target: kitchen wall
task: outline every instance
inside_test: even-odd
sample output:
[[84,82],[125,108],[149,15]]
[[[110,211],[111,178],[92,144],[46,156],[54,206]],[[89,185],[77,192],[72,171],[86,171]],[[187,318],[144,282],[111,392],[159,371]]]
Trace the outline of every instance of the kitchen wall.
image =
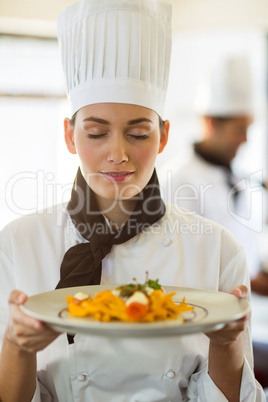
[[[70,0],[19,0],[0,0],[0,112],[1,116],[0,185],[5,191],[0,191],[0,227],[16,217],[39,209],[68,197],[68,190],[71,185],[77,162],[67,151],[63,139],[63,117],[70,115],[64,92],[56,40],[56,15],[66,6],[75,2]],[[266,99],[267,51],[266,35],[268,27],[268,1],[231,0],[174,0],[174,36],[170,80],[165,115],[171,122],[170,138],[165,152],[158,157],[157,168],[162,170],[170,160],[183,157],[194,140],[198,139],[199,131],[199,122],[193,111],[195,88],[199,75],[213,56],[231,53],[243,53],[248,55],[251,61],[254,75],[256,102],[256,119],[250,130],[248,144],[242,147],[234,167],[240,173],[247,175],[260,171],[264,179],[267,178],[267,103]],[[20,37],[22,34],[35,37],[35,39]],[[38,173],[41,185],[37,186],[36,179]]]

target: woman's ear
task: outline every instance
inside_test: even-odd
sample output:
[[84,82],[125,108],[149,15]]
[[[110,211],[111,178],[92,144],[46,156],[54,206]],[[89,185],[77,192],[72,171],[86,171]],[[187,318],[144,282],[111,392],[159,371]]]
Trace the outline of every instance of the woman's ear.
[[160,142],[159,147],[158,154],[162,152],[164,149],[167,143],[168,139],[169,130],[170,126],[170,122],[167,120],[164,121],[165,127],[161,128],[160,137]]
[[65,118],[64,121],[64,134],[65,142],[70,153],[75,154],[77,153],[74,141],[74,130],[73,126],[70,122],[70,120],[69,118]]

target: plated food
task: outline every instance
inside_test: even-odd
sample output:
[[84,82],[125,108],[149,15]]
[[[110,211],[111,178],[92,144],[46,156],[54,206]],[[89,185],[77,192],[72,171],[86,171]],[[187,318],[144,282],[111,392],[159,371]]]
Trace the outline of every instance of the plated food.
[[173,297],[177,292],[172,292],[167,294],[157,280],[152,280],[148,279],[144,284],[132,283],[120,286],[113,290],[107,289],[95,294],[93,297],[82,292],[67,296],[68,311],[71,316],[78,317],[91,317],[98,321],[107,322],[113,321],[134,322],[152,322],[176,319],[180,316],[182,322],[185,319],[182,313],[194,310],[193,306],[186,303],[184,297],[178,305],[174,302]]
[[[23,312],[46,323],[50,327],[58,331],[70,334],[76,334],[93,335],[115,337],[161,337],[178,336],[202,332],[206,333],[217,330],[223,327],[225,323],[237,320],[249,313],[250,309],[250,305],[246,299],[237,299],[234,295],[217,291],[202,289],[194,289],[185,287],[167,286],[163,286],[166,295],[173,293],[176,295],[171,298],[179,306],[185,296],[186,303],[195,308],[191,311],[181,314],[175,319],[160,320],[152,322],[126,322],[115,320],[106,322],[97,320],[90,316],[79,317],[71,315],[67,309],[66,297],[70,295],[75,295],[80,292],[90,296],[93,300],[95,295],[107,290],[117,290],[118,285],[111,284],[107,285],[96,285],[80,286],[55,290],[41,293],[30,296],[24,305],[20,306]],[[181,318],[187,315],[186,321]]]

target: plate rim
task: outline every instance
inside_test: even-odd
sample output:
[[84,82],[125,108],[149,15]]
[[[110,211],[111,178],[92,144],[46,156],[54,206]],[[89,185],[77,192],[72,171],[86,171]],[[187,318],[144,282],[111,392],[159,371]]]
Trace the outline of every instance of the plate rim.
[[[24,305],[20,306],[21,310],[26,314],[32,317],[44,322],[51,327],[58,330],[62,329],[64,333],[68,327],[68,333],[72,332],[73,327],[75,333],[93,334],[108,336],[163,336],[182,335],[198,333],[205,333],[222,328],[228,322],[238,320],[249,313],[251,309],[250,302],[246,299],[238,299],[233,295],[229,293],[209,289],[185,287],[174,286],[168,285],[163,287],[166,291],[171,292],[171,291],[182,292],[202,293],[212,295],[220,295],[224,294],[227,297],[236,298],[239,303],[244,305],[240,312],[236,313],[234,317],[230,317],[226,320],[214,320],[202,323],[202,320],[195,323],[195,321],[176,325],[176,320],[166,320],[149,323],[137,323],[113,322],[105,323],[98,321],[85,321],[81,318],[73,321],[61,320],[58,316],[44,316],[43,314],[37,313],[27,308],[27,304],[31,303],[34,299],[46,296],[52,293],[55,294],[65,293],[74,294],[77,289],[81,291],[91,288],[92,292],[99,290],[114,289],[121,284],[109,284],[105,285],[102,284],[98,285],[87,285],[58,289],[34,294],[28,298]],[[187,300],[189,304],[195,304],[191,300]],[[199,307],[207,309],[200,303]],[[158,331],[158,335],[153,333]]]

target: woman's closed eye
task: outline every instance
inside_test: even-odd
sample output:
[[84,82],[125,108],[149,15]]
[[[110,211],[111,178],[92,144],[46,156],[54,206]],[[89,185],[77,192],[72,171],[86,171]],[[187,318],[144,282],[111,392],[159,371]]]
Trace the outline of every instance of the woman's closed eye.
[[87,133],[87,137],[90,139],[99,139],[104,137],[108,134],[106,131],[105,133],[95,134]]
[[[133,138],[131,139],[140,140],[144,140],[148,138],[150,136],[147,134],[127,134],[127,136]],[[90,139],[100,139],[105,137],[108,133],[106,132],[98,134],[88,133],[87,132],[87,137]]]
[[125,134],[126,132],[126,136],[132,139],[137,140],[145,140],[150,137],[149,136],[151,132],[152,131],[151,126],[145,126],[143,125],[139,127],[133,127],[126,129]]
[[130,137],[138,140],[144,140],[148,138],[150,136],[147,134],[140,135],[132,134],[128,134]]

